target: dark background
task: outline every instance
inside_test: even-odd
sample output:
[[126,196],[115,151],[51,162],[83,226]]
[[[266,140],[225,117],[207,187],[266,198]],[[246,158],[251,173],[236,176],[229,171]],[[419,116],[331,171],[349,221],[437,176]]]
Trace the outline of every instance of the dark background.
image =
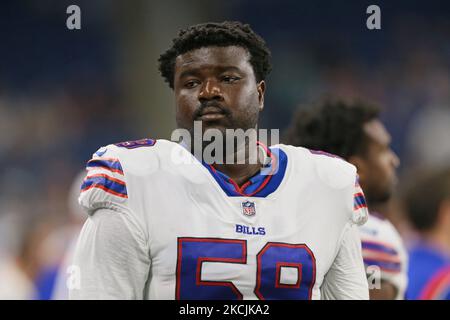
[[[261,127],[285,130],[295,109],[304,107],[328,95],[350,98],[359,97],[380,104],[383,108],[383,120],[393,137],[393,148],[401,158],[400,174],[404,176],[418,168],[439,166],[450,162],[450,1],[265,1],[236,0],[226,1],[106,1],[25,1],[1,1],[0,6],[0,260],[26,254],[27,264],[25,272],[38,284],[42,272],[59,263],[66,238],[70,238],[70,229],[79,219],[75,205],[76,191],[70,191],[75,177],[98,147],[110,143],[147,137],[168,139],[174,127],[174,102],[171,91],[158,74],[157,61],[159,54],[167,48],[179,29],[192,24],[210,21],[239,20],[247,23],[266,40],[273,53],[273,70],[267,81],[266,107],[261,122]],[[375,3],[381,7],[381,30],[367,30],[366,25],[366,7]],[[66,29],[66,8],[72,4],[80,5],[82,30]],[[45,297],[47,291],[39,289],[40,298]]]

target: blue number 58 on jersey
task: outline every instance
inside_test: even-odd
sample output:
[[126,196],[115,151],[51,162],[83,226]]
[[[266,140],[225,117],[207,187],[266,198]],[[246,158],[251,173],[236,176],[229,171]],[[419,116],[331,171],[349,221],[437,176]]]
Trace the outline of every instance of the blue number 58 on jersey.
[[[178,238],[177,278],[176,283],[176,299],[203,299],[226,300],[243,299],[243,295],[232,281],[222,281],[202,280],[202,267],[204,262],[215,262],[241,264],[247,264],[247,240],[208,238]],[[257,272],[254,293],[260,299],[281,299],[285,300],[300,299],[311,299],[316,273],[316,262],[312,251],[304,244],[292,244],[268,242],[257,255]],[[283,270],[289,270],[296,273],[297,282],[293,283],[282,283],[281,275]]]

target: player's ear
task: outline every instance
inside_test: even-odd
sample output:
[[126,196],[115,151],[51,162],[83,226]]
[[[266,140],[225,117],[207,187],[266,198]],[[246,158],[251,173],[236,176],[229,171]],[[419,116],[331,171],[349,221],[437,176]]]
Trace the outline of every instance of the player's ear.
[[357,169],[358,174],[360,181],[364,181],[366,177],[368,168],[367,169],[367,165],[364,159],[359,156],[355,155],[356,156],[351,156],[348,158],[348,162],[354,165]]
[[259,109],[261,112],[264,108],[264,96],[266,87],[265,85],[265,81],[263,80],[257,84],[258,97],[259,103]]

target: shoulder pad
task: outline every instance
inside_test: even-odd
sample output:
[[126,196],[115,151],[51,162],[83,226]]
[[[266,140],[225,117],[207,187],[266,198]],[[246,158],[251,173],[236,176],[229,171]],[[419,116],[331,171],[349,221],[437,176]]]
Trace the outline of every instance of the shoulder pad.
[[87,174],[82,184],[79,199],[80,205],[90,214],[100,208],[105,208],[116,209],[128,199],[128,193],[124,171],[117,148],[113,145],[100,148],[96,151],[86,165]]
[[347,187],[355,183],[356,171],[356,167],[343,159],[335,155],[320,151],[308,150],[315,164],[316,172],[319,178],[330,187],[339,189]]

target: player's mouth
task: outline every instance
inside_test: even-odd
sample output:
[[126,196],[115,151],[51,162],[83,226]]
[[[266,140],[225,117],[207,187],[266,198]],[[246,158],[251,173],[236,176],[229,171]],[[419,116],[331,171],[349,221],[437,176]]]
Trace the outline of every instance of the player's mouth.
[[199,117],[199,120],[206,121],[216,121],[221,119],[225,117],[225,114],[221,113],[207,113],[209,114],[204,114]]
[[199,114],[197,118],[198,120],[207,121],[216,121],[222,119],[227,116],[226,115],[226,114],[221,108],[217,107],[205,107]]

